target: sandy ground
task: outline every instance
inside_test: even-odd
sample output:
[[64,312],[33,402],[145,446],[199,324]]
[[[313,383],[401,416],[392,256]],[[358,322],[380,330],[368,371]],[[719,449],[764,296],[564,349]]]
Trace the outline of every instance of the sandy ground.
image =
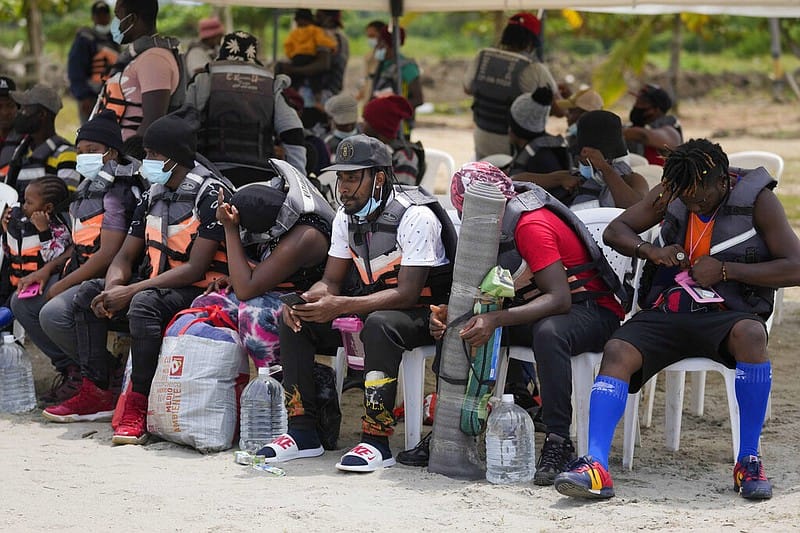
[[[800,290],[788,290],[784,321],[773,329],[770,344],[774,367],[773,416],[766,424],[763,437],[763,453],[776,496],[762,503],[745,502],[731,490],[730,430],[722,382],[717,375],[708,378],[705,416],[697,417],[685,412],[680,452],[668,452],[663,445],[663,388],[657,395],[653,427],[643,429],[632,472],[621,471],[621,428],[612,451],[611,464],[618,497],[607,502],[587,504],[562,498],[552,488],[532,486],[493,486],[485,482],[455,481],[420,469],[400,466],[375,474],[342,474],[332,467],[342,452],[328,452],[322,457],[285,464],[287,476],[279,479],[234,463],[232,451],[206,456],[168,442],[157,442],[144,446],[111,446],[111,426],[100,423],[56,424],[45,422],[38,414],[0,415],[0,453],[5,458],[0,469],[0,529],[11,531],[101,531],[127,529],[161,531],[381,531],[616,530],[800,531],[800,478],[796,456],[800,436],[795,328],[800,327]],[[776,124],[797,125],[797,106],[777,106],[764,102],[762,107],[716,104],[684,105],[682,117],[688,136],[717,134],[726,150],[765,149],[781,153],[788,161],[781,189],[793,192],[799,184],[790,177],[800,172],[797,135],[773,136]],[[471,158],[472,144],[468,118],[422,118],[415,135],[428,146],[448,150],[459,164]],[[360,395],[351,390],[345,394],[342,449],[357,442]],[[37,387],[44,388],[53,374],[43,356],[29,345],[36,364]],[[403,423],[392,440],[395,451],[402,449]],[[446,179],[442,174],[436,188],[443,193]]]

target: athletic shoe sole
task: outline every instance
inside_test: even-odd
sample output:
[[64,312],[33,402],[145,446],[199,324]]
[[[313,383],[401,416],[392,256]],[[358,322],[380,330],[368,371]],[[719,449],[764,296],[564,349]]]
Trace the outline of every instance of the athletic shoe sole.
[[768,499],[772,498],[772,488],[765,488],[755,489],[750,492],[746,494],[739,488],[741,487],[734,486],[734,490],[740,494],[743,498],[751,500],[761,500]]
[[345,465],[338,463],[334,466],[338,469],[343,471],[360,472],[364,473],[373,472],[379,470],[383,468],[387,468],[395,466],[396,462],[394,457],[387,459],[382,461],[381,466],[369,465],[371,464],[363,465]]
[[139,437],[123,435],[114,435],[112,438],[112,444],[125,445],[129,444],[134,445],[141,445],[146,443],[149,439],[149,435],[150,434],[146,433]]
[[615,496],[613,488],[604,488],[597,490],[588,489],[584,486],[568,481],[563,481],[559,480],[554,483],[555,489],[561,494],[575,498],[588,499],[608,499]]
[[108,411],[102,411],[95,413],[79,415],[81,414],[58,415],[51,413],[46,410],[42,411],[43,417],[51,421],[62,423],[87,422],[104,421],[112,421],[114,410]]

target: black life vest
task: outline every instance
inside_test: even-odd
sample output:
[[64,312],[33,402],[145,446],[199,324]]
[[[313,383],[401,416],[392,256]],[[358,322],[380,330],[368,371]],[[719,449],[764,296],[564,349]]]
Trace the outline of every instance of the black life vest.
[[348,223],[348,240],[355,266],[361,281],[361,293],[369,294],[397,286],[397,279],[403,254],[397,243],[397,231],[401,220],[407,209],[413,205],[426,206],[434,212],[442,225],[442,240],[449,263],[431,269],[417,305],[437,304],[447,302],[452,282],[452,270],[455,257],[457,234],[449,216],[434,197],[418,187],[394,186],[394,199],[391,199],[374,222],[364,222],[350,216]]
[[[17,146],[6,168],[4,182],[17,189],[21,197],[29,182],[48,174],[57,175],[58,169],[48,161],[52,158],[57,157],[66,150],[74,150],[74,146],[69,141],[58,135],[54,135],[33,149],[28,155],[33,138],[29,136],[25,137]],[[67,183],[74,187],[77,183]]]
[[522,71],[530,65],[531,61],[522,55],[493,48],[488,48],[479,51],[478,62],[475,77],[471,85],[471,91],[474,97],[472,108],[474,122],[479,128],[492,133],[504,135],[508,133],[508,114],[513,100],[523,92],[518,82]]
[[518,173],[525,172],[546,172],[549,170],[539,169],[533,169],[529,167],[531,159],[541,150],[551,150],[558,160],[562,170],[567,170],[572,168],[572,159],[565,139],[561,135],[556,136],[548,134],[545,134],[533,139],[515,154],[510,166],[509,175],[513,176]]

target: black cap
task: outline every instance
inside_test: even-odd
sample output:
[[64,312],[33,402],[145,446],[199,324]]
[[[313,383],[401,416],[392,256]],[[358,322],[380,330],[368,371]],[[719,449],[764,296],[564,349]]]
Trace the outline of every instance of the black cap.
[[151,124],[145,133],[143,140],[143,148],[152,150],[167,157],[182,166],[191,169],[195,167],[194,163],[197,146],[197,136],[196,132],[199,126],[199,118],[196,109],[190,106],[186,105],[176,111],[158,119]]
[[349,171],[377,167],[392,167],[392,155],[387,145],[378,139],[363,134],[359,134],[347,138],[341,141],[338,146],[334,164],[321,170],[325,171],[329,170],[336,171]]
[[9,93],[16,90],[16,84],[13,79],[5,76],[0,76],[0,97],[4,97],[9,98],[11,97]]
[[240,225],[247,230],[256,233],[264,233],[274,226],[279,212],[286,200],[286,194],[282,191],[265,183],[254,183],[242,187],[233,195],[230,202],[238,210],[240,217]]
[[590,147],[599,150],[608,161],[628,154],[622,131],[622,123],[620,117],[610,111],[602,110],[585,112],[577,121],[577,148]]
[[649,101],[654,106],[664,112],[668,111],[672,106],[672,99],[666,91],[657,85],[647,84],[639,91],[639,96]]
[[97,142],[121,152],[123,148],[123,144],[120,127],[115,113],[111,109],[106,109],[85,123],[78,131],[75,143],[77,145],[79,141],[84,140]]

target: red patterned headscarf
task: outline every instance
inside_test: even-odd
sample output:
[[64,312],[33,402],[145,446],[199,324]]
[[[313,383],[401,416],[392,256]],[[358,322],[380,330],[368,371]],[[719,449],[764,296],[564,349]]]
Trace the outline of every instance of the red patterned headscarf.
[[451,202],[458,212],[462,213],[464,193],[467,187],[470,183],[477,182],[489,183],[495,185],[508,200],[512,198],[516,195],[511,178],[504,173],[497,167],[487,162],[482,161],[466,163],[453,174],[451,181],[450,192]]

